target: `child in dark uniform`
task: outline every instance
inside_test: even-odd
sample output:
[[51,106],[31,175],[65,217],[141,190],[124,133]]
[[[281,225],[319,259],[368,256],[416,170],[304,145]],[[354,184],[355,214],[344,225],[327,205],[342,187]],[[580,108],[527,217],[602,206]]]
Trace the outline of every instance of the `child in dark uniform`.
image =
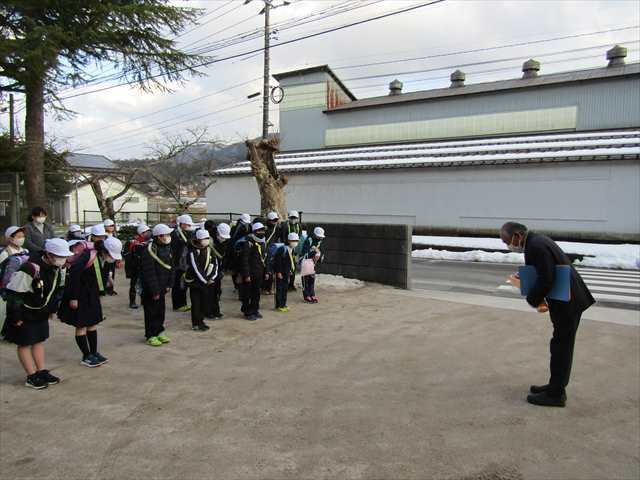
[[224,276],[224,261],[231,230],[229,225],[225,223],[221,223],[212,229],[214,233],[211,248],[217,262],[218,274],[214,280],[214,283],[206,288],[205,299],[205,317],[209,319],[222,319],[224,316],[220,309],[220,301],[222,293],[222,280]]
[[[326,235],[324,229],[318,226],[313,230],[313,234],[308,237],[302,245],[301,254],[300,254],[302,261],[312,261],[316,264],[322,261],[322,254],[320,250],[321,244]],[[302,276],[303,294],[304,301],[307,303],[318,303],[318,299],[315,294],[315,273],[308,275]]]
[[97,367],[107,362],[107,358],[101,355],[98,350],[97,326],[104,319],[99,295],[105,290],[102,271],[122,258],[121,254],[122,244],[116,237],[108,237],[95,249],[87,248],[78,255],[72,262],[67,276],[65,289],[58,315],[62,322],[75,327],[75,340],[82,354],[81,364],[90,368]]
[[149,242],[143,253],[141,266],[142,278],[142,302],[144,311],[145,333],[147,344],[156,347],[170,341],[165,332],[164,324],[165,316],[165,295],[173,284],[173,276],[171,246],[171,234],[173,230],[164,224],[157,224],[152,229],[153,240]]
[[185,275],[185,282],[189,287],[191,303],[192,330],[197,331],[205,331],[209,330],[209,326],[205,324],[204,319],[207,301],[206,299],[208,291],[213,284],[219,273],[219,263],[212,250],[210,243],[210,233],[205,229],[200,229],[196,231],[195,237],[190,242],[188,258],[188,269]]
[[45,241],[44,251],[35,253],[20,268],[12,277],[7,287],[9,294],[7,306],[7,340],[16,344],[19,359],[27,375],[25,386],[37,389],[42,389],[50,385],[59,383],[60,379],[52,375],[45,367],[44,342],[49,338],[49,316],[56,311],[57,306],[52,300],[60,282],[60,268],[65,265],[67,258],[72,255],[65,240],[54,238]]
[[265,269],[266,247],[265,240],[266,229],[262,223],[257,222],[252,225],[253,233],[247,236],[247,240],[244,244],[240,255],[239,270],[240,275],[243,282],[241,287],[242,303],[241,309],[247,320],[254,321],[262,317],[259,309],[261,289],[265,274]]
[[276,283],[275,306],[276,310],[284,313],[289,311],[287,304],[287,297],[289,281],[289,276],[295,272],[296,267],[294,251],[298,244],[299,240],[298,234],[291,232],[288,236],[288,244],[278,248],[274,256],[273,267]]

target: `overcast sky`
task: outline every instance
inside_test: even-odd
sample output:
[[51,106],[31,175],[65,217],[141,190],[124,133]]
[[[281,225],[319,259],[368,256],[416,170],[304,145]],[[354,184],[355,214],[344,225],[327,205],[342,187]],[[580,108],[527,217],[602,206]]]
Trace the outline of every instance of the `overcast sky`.
[[[640,2],[632,0],[551,1],[537,0],[485,1],[447,0],[438,4],[275,48],[271,51],[272,73],[328,63],[358,98],[386,95],[389,81],[397,78],[404,82],[404,92],[449,86],[448,75],[459,66],[467,73],[467,84],[519,76],[522,62],[533,56],[542,62],[541,74],[606,65],[605,52],[610,45],[621,42],[630,49],[628,61],[638,61],[640,43]],[[246,96],[262,90],[262,57],[260,53],[221,62],[200,69],[207,76],[172,85],[173,93],[145,93],[127,85],[68,99],[64,105],[78,113],[71,120],[56,120],[52,114],[47,115],[45,128],[49,138],[54,138],[60,147],[80,152],[102,154],[114,159],[144,157],[155,140],[167,135],[176,135],[191,127],[207,127],[210,134],[226,142],[236,142],[261,133],[261,100],[248,101]],[[396,0],[374,1],[292,0],[292,4],[272,11],[272,25],[297,19],[313,20],[320,11],[335,15],[276,33],[276,43],[427,2]],[[200,26],[177,40],[187,49],[202,47],[260,28],[264,23],[261,0],[243,6],[244,0],[174,1],[176,5],[200,7],[206,10]],[[258,39],[221,49],[211,54],[224,57],[261,48],[264,40]],[[61,96],[83,93],[114,84],[102,83],[63,92]],[[545,42],[541,40],[613,29],[617,31]],[[25,132],[23,110],[16,116],[20,133]],[[278,121],[277,106],[272,105],[272,120],[277,131]],[[401,60],[439,54],[437,58],[408,61]],[[7,128],[8,115],[1,114],[0,128]],[[493,48],[515,43],[526,44],[505,48]],[[454,53],[484,48],[482,52]],[[113,72],[107,66],[99,76]],[[387,75],[374,78],[355,79],[374,75]],[[380,65],[357,65],[386,62]]]

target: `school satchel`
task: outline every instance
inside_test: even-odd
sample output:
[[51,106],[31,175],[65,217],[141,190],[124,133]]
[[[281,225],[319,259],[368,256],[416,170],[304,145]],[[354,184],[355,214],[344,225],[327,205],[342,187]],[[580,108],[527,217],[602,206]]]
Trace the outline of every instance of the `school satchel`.
[[305,276],[314,275],[315,273],[315,263],[313,259],[303,259],[301,263],[301,276]]

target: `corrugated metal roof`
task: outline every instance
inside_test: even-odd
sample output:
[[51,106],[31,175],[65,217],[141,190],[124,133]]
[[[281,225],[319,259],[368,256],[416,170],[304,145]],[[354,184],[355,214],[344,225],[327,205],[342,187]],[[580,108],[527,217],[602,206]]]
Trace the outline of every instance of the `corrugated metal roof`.
[[558,84],[635,75],[640,75],[640,64],[634,63],[619,67],[608,67],[544,75],[528,79],[521,78],[466,85],[462,87],[452,88],[444,88],[405,93],[399,95],[374,97],[357,100],[325,111],[325,113],[335,113],[357,109],[393,105],[400,103],[432,100],[441,98],[485,93],[526,88],[534,88]]
[[69,166],[76,169],[101,170],[117,170],[120,168],[105,156],[94,154],[70,153],[65,156],[65,159]]
[[[502,137],[471,140],[422,142],[371,147],[359,147],[308,151],[276,155],[276,164],[280,173],[356,170],[364,170],[475,165],[488,165],[597,160],[640,159],[640,129]],[[251,175],[250,163],[244,161],[215,171],[213,175]]]

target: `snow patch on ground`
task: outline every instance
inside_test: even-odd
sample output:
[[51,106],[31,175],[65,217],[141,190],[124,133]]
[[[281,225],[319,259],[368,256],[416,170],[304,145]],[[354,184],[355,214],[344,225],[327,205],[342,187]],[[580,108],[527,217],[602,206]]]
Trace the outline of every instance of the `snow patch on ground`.
[[504,263],[513,264],[524,264],[524,255],[519,253],[486,252],[481,250],[475,250],[464,252],[453,252],[445,250],[430,249],[419,250],[413,251],[412,256],[415,258],[422,258],[438,260],[464,261],[469,262]]
[[[316,289],[323,290],[330,290],[336,292],[355,290],[365,286],[365,282],[355,279],[349,279],[339,275],[321,274],[316,274],[316,279],[315,283]],[[297,275],[296,280],[296,284],[298,288],[302,288],[301,277]]]

